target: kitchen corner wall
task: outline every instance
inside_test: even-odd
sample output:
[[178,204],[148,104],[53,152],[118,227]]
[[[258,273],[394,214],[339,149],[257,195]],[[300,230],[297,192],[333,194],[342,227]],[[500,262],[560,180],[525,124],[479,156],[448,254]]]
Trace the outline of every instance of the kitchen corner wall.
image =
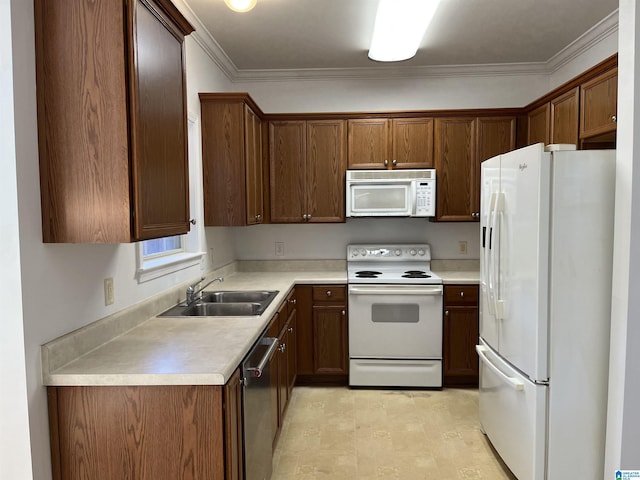
[[[353,218],[342,224],[303,224],[299,225],[281,224],[261,225],[234,228],[235,252],[238,259],[245,260],[268,259],[279,260],[302,259],[346,259],[346,246],[351,243],[375,243],[379,242],[400,243],[428,243],[431,247],[432,259],[479,259],[479,224],[474,222],[466,223],[431,223],[427,219],[413,218]],[[284,246],[284,256],[275,256],[275,242],[282,242]],[[467,241],[467,255],[459,253],[459,241]]]

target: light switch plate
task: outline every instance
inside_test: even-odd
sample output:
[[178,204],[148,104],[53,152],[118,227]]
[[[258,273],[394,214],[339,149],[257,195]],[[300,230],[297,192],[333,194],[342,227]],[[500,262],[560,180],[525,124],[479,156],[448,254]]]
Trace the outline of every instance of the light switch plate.
[[104,287],[105,307],[114,303],[114,286],[113,277],[108,278],[104,279]]

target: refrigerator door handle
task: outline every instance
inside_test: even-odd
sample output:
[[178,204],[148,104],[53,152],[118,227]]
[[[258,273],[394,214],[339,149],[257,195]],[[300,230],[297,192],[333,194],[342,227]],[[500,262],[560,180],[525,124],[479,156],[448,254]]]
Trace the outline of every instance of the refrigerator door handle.
[[508,376],[494,365],[487,357],[484,353],[487,351],[487,347],[480,345],[476,345],[476,350],[481,360],[497,375],[508,385],[514,389],[518,391],[524,391],[524,383],[518,379],[513,377]]
[[492,264],[493,260],[492,239],[492,226],[494,211],[496,200],[496,193],[492,191],[490,198],[489,205],[489,209],[487,217],[487,226],[489,227],[488,240],[488,249],[484,250],[486,270],[485,273],[486,277],[485,279],[487,287],[487,301],[489,313],[491,315],[495,315],[494,302],[494,298],[493,271]]

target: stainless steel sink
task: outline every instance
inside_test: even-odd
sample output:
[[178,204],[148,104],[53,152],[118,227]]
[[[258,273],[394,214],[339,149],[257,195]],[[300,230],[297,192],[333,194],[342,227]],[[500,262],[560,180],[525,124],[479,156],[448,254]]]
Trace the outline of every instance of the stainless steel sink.
[[184,316],[247,316],[260,315],[264,309],[260,303],[197,303],[187,307],[182,314]]
[[250,302],[255,302],[262,303],[268,301],[270,301],[277,295],[278,291],[213,291],[209,292],[203,292],[201,301],[205,303],[227,303]]
[[203,292],[202,297],[195,302],[189,305],[182,303],[171,308],[159,315],[163,317],[173,317],[196,316],[210,317],[233,316],[257,316],[263,313],[280,291],[261,291],[221,291]]

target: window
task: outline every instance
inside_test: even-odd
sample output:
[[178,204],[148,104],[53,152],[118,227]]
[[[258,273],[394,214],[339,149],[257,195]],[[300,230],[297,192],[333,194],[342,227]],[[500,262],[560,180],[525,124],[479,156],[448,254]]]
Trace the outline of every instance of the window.
[[182,241],[182,236],[172,236],[163,238],[148,240],[142,242],[142,249],[143,261],[162,256],[165,256],[183,252]]
[[[204,245],[204,234],[199,227],[202,222],[196,222],[188,234],[143,241],[138,243],[137,260],[137,272],[138,282],[142,283],[180,270],[200,264],[204,255],[202,245]],[[202,201],[197,202],[199,192],[201,198],[202,182],[201,175],[197,174],[201,171],[199,139],[198,117],[189,113],[188,123],[190,195],[190,210],[193,218],[202,218]]]

